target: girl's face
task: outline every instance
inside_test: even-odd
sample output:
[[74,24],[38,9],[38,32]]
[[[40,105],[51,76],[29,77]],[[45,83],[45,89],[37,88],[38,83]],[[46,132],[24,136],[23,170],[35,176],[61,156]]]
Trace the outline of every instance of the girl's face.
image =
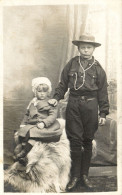
[[36,95],[37,99],[42,100],[48,99],[47,98],[49,95],[49,88],[46,84],[42,84],[38,86],[36,90]]
[[90,59],[91,58],[95,48],[92,44],[86,43],[80,43],[80,46],[79,44],[78,49],[80,53],[81,57],[83,57],[85,59]]

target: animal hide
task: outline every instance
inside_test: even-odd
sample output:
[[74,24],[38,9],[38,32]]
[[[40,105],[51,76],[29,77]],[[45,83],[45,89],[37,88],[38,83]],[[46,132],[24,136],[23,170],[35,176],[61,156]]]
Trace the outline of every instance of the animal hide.
[[[35,144],[27,156],[28,163],[27,163],[26,167],[25,167],[18,162],[16,162],[7,170],[5,170],[4,180],[22,192],[31,192],[50,193],[54,193],[65,192],[65,190],[70,178],[70,170],[71,166],[70,151],[70,146],[65,131],[65,123],[64,119],[58,119],[61,125],[61,128],[63,128],[63,132],[59,142],[44,143],[40,142],[36,142]],[[93,149],[92,153],[94,158],[96,155],[96,143],[94,139],[93,142]],[[15,139],[17,145],[18,143],[18,139],[17,134],[15,134]],[[21,150],[21,146],[19,143],[17,150]]]
[[[36,142],[34,146],[27,156],[28,163],[27,163],[26,167],[22,166],[19,162],[15,162],[8,170],[5,170],[5,173],[4,180],[22,192],[41,192],[39,193],[55,192],[59,193],[60,192],[64,192],[66,188],[67,183],[69,182],[71,163],[69,142],[66,136],[65,130],[64,128],[61,138],[59,142],[53,143],[54,142],[48,143]],[[63,119],[59,119],[59,120],[61,124],[63,128],[64,126],[64,121]]]

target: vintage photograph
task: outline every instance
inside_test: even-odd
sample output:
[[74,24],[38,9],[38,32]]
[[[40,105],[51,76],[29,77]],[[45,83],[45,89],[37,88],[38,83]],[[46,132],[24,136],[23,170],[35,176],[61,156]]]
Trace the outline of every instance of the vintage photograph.
[[118,92],[120,81],[121,64],[120,63],[122,47],[121,33],[122,25],[121,14],[122,2],[118,0],[114,1],[101,1],[97,4],[96,1],[83,1],[76,3],[75,1],[58,3],[34,3],[28,1],[28,4],[20,3],[16,0],[11,4],[7,3],[3,5],[2,9],[3,33],[3,181],[4,185],[3,193],[91,193],[98,193],[100,192],[121,194],[119,185],[121,176],[119,175],[121,168],[118,150],[120,145],[118,138],[119,134],[118,125]]

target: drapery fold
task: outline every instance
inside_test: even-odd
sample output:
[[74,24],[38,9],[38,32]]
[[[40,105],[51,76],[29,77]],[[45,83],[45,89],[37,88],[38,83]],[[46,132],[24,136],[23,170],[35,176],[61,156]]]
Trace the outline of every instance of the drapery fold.
[[87,18],[88,12],[88,7],[90,7],[86,4],[87,5],[67,5],[66,18],[66,24],[67,28],[66,33],[67,33],[66,38],[67,36],[66,43],[66,44],[64,48],[63,49],[61,65],[59,69],[59,77],[60,79],[60,75],[61,71],[65,65],[70,59],[76,55],[79,55],[77,47],[72,44],[72,41],[79,38],[80,34],[84,32]]

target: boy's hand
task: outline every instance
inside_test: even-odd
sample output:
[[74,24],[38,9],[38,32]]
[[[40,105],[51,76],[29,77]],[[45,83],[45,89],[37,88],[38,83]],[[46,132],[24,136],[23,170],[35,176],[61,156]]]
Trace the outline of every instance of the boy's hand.
[[100,126],[105,125],[106,121],[106,119],[101,117],[99,119],[99,124]]
[[57,106],[58,102],[56,99],[52,99],[48,100],[48,103],[54,106],[54,107]]
[[43,129],[45,125],[43,124],[45,123],[41,122],[37,124],[37,126],[39,129]]

